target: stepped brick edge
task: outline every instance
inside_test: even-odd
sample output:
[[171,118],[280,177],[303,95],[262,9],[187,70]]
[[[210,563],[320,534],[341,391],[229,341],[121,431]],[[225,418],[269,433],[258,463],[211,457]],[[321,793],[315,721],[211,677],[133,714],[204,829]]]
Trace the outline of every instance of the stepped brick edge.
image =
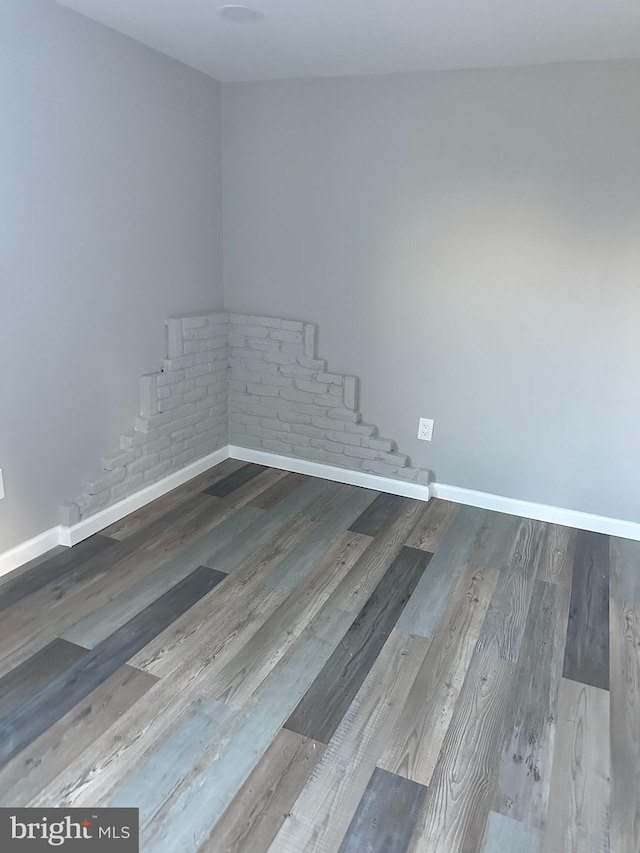
[[428,469],[412,468],[407,456],[398,452],[394,440],[379,437],[375,425],[363,423],[358,407],[358,378],[328,371],[326,361],[315,357],[316,326],[312,323],[242,314],[210,313],[168,318],[167,323],[167,354],[161,371],[140,378],[140,412],[131,431],[121,436],[118,449],[101,459],[101,473],[85,484],[79,497],[60,506],[60,523],[68,527],[230,443],[400,480],[427,485],[432,477]]

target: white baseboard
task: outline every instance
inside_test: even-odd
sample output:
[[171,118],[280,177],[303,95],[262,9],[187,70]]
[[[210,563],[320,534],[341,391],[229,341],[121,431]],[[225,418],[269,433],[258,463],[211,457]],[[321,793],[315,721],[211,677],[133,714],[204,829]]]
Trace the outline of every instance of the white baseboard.
[[70,547],[105,528],[138,509],[213,467],[229,457],[229,446],[225,446],[181,469],[72,526],[58,525],[0,555],[0,576],[10,572],[27,562],[40,556],[58,545]]
[[72,526],[59,525],[59,545],[72,546],[118,521],[122,518],[220,463],[229,457],[229,447],[225,446],[156,482]]
[[278,454],[243,447],[230,445],[229,450],[230,458],[256,463],[275,468],[308,475],[339,482],[425,501],[430,499],[430,486],[405,482],[398,480],[297,458],[282,456]]
[[100,531],[143,506],[229,458],[260,464],[276,468],[425,501],[433,497],[504,513],[640,541],[640,523],[601,516],[574,510],[525,501],[440,483],[425,486],[305,460],[233,445],[228,445],[74,525],[54,527],[0,555],[0,576],[7,574],[27,562],[40,556],[57,545],[71,546]]
[[0,577],[45,553],[60,544],[58,527],[56,526],[28,540],[1,554],[0,555]]
[[435,482],[431,484],[431,496],[453,502],[557,524],[634,540],[640,541],[640,523],[591,514],[580,511],[520,500],[502,496]]

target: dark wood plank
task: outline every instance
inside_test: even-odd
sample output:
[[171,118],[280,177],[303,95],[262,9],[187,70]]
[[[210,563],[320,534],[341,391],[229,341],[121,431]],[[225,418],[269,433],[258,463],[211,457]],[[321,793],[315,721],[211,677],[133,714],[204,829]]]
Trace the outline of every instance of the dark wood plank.
[[224,497],[268,469],[264,466],[252,463],[251,462],[204,490],[205,494],[221,497]]
[[275,739],[197,853],[265,853],[281,827],[298,795],[322,756],[326,746],[282,728]]
[[563,677],[604,689],[609,690],[609,536],[587,531],[578,531],[574,560],[572,588],[564,658]]
[[350,531],[371,536],[376,536],[384,525],[394,517],[404,503],[404,498],[396,495],[381,493],[370,505],[352,524],[349,529]]
[[427,650],[429,641],[422,637],[408,636],[394,629],[342,720],[311,777],[301,792],[270,849],[272,853],[326,853],[337,850],[347,831],[376,766],[376,761],[389,737],[400,710]]
[[340,847],[338,853],[404,853],[407,849],[415,826],[419,811],[424,801],[427,791],[427,787],[376,767]]
[[155,677],[125,664],[21,752],[0,771],[0,801],[3,806],[25,806],[59,774],[79,759],[83,752],[142,697],[158,681]]
[[333,606],[356,613],[361,609],[403,546],[408,535],[419,517],[424,505],[422,501],[407,499],[399,514],[381,530],[379,534],[371,540],[369,545],[335,592]]
[[611,604],[611,656],[610,713],[612,784],[611,793],[610,828],[612,853],[622,853],[640,850],[640,604],[632,602],[618,602],[614,600]]
[[157,635],[227,576],[222,573],[201,566],[137,615],[43,687],[39,692],[4,717],[0,722],[0,764],[4,765],[45,731],[112,674]]
[[610,596],[618,601],[640,604],[640,541],[611,537],[610,542],[610,581],[611,585]]
[[321,742],[328,743],[380,652],[430,560],[431,555],[420,550],[403,547],[314,682],[288,719],[285,727]]
[[290,473],[252,500],[248,505],[252,507],[267,510],[273,507],[309,480],[307,475],[296,473]]
[[0,679],[0,719],[14,711],[70,666],[87,654],[87,649],[64,639],[57,638]]
[[104,552],[117,544],[116,540],[104,536],[100,534],[95,534],[61,553],[56,554],[45,561],[36,565],[28,571],[19,573],[16,577],[7,579],[0,587],[0,610],[5,610],[45,586],[68,574],[91,558]]

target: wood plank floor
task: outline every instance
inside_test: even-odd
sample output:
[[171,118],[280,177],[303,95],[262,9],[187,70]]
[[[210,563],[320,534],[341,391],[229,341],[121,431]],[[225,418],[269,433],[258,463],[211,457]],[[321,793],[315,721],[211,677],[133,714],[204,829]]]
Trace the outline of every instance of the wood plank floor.
[[141,849],[147,853],[374,853],[640,853],[640,543],[433,500],[429,504],[229,460],[68,551],[58,549],[0,581],[0,806],[133,806],[140,810]]

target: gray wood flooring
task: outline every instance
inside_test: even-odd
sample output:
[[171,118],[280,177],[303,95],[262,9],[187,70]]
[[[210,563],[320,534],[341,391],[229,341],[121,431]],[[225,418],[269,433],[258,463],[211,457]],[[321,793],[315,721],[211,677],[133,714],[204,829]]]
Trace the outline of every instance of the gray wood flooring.
[[229,460],[70,550],[58,550],[0,580],[0,806],[134,806],[140,810],[141,849],[150,853],[419,853],[640,853],[640,543],[433,500],[429,504]]

